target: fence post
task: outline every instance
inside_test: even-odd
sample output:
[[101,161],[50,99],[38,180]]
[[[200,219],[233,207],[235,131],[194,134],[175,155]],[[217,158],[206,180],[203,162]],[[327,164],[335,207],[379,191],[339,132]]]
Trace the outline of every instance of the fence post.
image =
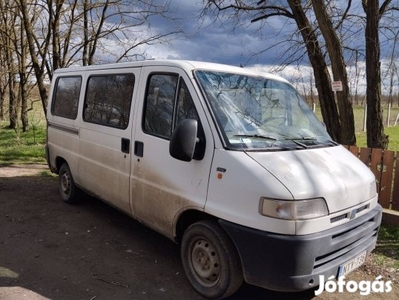
[[371,155],[370,168],[371,170],[374,174],[376,179],[377,185],[377,192],[380,193],[381,189],[381,173],[379,169],[381,168],[382,158],[382,153],[383,153],[382,149],[374,148],[372,149],[371,150]]
[[397,152],[396,155],[395,159],[396,161],[395,170],[395,174],[393,188],[392,207],[393,210],[395,210],[399,211],[399,152]]
[[[380,181],[379,202],[383,208],[390,209],[392,190],[393,175],[394,151],[384,150],[382,154],[382,161],[379,167],[380,177]],[[378,170],[378,165],[377,168]]]

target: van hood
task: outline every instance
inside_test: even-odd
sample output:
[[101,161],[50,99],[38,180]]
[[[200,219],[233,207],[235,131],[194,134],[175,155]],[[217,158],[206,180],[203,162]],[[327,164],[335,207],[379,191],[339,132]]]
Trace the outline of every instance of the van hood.
[[334,146],[334,147],[288,151],[274,152],[247,152],[248,155],[257,162],[280,181],[290,192],[294,199],[305,199],[321,197],[326,200],[330,213],[334,213],[352,206],[355,206],[376,196],[376,188],[375,177],[368,167],[342,146]]

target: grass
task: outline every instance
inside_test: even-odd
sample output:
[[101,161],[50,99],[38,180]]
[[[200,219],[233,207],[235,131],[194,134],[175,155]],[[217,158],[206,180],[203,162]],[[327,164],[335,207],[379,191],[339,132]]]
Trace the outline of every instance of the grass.
[[46,140],[46,122],[43,111],[40,105],[36,105],[34,109],[29,112],[29,120],[30,130],[26,132],[7,128],[9,124],[8,120],[0,121],[0,166],[15,164],[45,163],[45,152],[44,148]]
[[[385,134],[389,135],[389,139],[388,150],[397,151],[399,151],[399,124],[398,126],[392,127],[386,127],[384,130]],[[357,146],[362,147],[367,147],[367,145],[366,132],[360,132],[356,134]]]
[[[385,128],[384,129],[385,134],[389,136],[388,150],[399,151],[399,125],[395,126],[394,125],[399,112],[399,108],[395,106],[391,108],[390,114],[388,111],[388,107],[383,107],[383,114],[384,118],[383,119]],[[363,131],[364,115],[364,110],[363,106],[355,106],[354,109],[355,125],[357,133],[356,135],[357,141],[357,145],[360,147],[367,147],[367,143],[366,132]],[[389,127],[388,124],[388,114],[389,116]]]
[[[398,125],[394,126],[396,118],[399,113],[399,107],[394,106],[396,107],[392,107],[390,113],[388,111],[388,107],[383,107],[383,113],[384,131],[389,137],[388,150],[399,151],[399,119],[398,121]],[[353,107],[355,123],[356,132],[356,136],[357,146],[362,147],[367,147],[366,132],[364,132],[364,107],[359,105]],[[321,114],[320,107],[317,107],[315,112],[319,119],[322,119]],[[388,114],[389,114],[389,126],[387,126],[388,122]]]
[[399,227],[391,225],[385,225],[381,227],[379,234],[377,246],[374,252],[374,256],[377,264],[385,267],[386,268],[390,268],[399,269]]
[[24,133],[18,133],[14,130],[5,128],[4,124],[1,124],[0,133],[0,165],[18,164],[37,163],[44,163],[45,161],[44,147],[46,139],[46,131],[44,126],[39,126]]

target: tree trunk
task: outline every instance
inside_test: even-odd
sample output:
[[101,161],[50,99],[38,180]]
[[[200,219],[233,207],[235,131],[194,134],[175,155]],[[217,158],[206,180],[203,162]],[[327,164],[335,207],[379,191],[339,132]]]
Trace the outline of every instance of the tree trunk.
[[84,0],[83,3],[83,25],[84,23],[83,30],[83,34],[84,38],[83,49],[82,60],[83,66],[87,66],[88,64],[88,55],[89,49],[88,51],[89,43],[88,20],[89,2],[88,0]]
[[3,94],[1,94],[0,97],[0,121],[4,121],[4,103],[5,98]]
[[10,71],[9,80],[9,128],[12,129],[17,129],[18,125],[18,112],[17,97],[16,97],[14,88],[15,84],[14,73],[13,75]]
[[345,142],[342,138],[340,120],[331,86],[331,80],[325,60],[316,36],[304,11],[300,0],[287,0],[291,9],[299,30],[306,45],[308,55],[314,71],[315,80],[316,80],[315,84],[318,91],[321,110],[323,119],[327,129],[332,139],[340,143]]
[[339,117],[341,128],[341,143],[348,145],[356,145],[355,127],[352,103],[350,101],[350,94],[348,78],[346,67],[342,51],[342,46],[330,19],[327,13],[327,9],[323,1],[317,0],[312,0],[312,2],[316,18],[325,41],[328,53],[330,58],[333,76],[335,81],[341,81],[343,89],[342,91],[337,91],[337,103],[339,111]]
[[8,84],[9,106],[9,129],[17,129],[18,125],[18,111],[17,98],[15,92],[15,76],[16,72],[15,71],[15,67],[13,59],[13,45],[11,39],[14,36],[10,35],[6,42],[7,43],[4,51],[7,67],[8,74],[7,76]]
[[26,33],[30,56],[35,74],[38,87],[42,103],[44,114],[46,117],[46,111],[48,96],[46,87],[44,82],[45,76],[44,68],[40,66],[39,60],[35,46],[35,42],[34,38],[35,36],[33,27],[30,21],[30,16],[28,10],[28,5],[26,0],[19,0],[20,8],[25,29]]
[[59,26],[59,18],[57,17],[59,5],[60,2],[62,7],[62,1],[57,1],[56,5],[55,3],[55,8],[53,9],[52,5],[49,5],[49,23],[51,24],[52,38],[52,58],[53,70],[57,70],[59,68],[60,64],[60,47]]
[[19,82],[20,94],[21,108],[21,112],[22,131],[26,133],[29,129],[28,108],[28,93],[27,89],[28,81],[27,76],[28,78],[27,71],[27,63],[26,63],[28,59],[27,54],[27,48],[25,40],[24,30],[23,26],[20,26],[20,33],[19,31],[20,39],[20,49],[18,58],[19,64]]
[[22,131],[25,132],[29,131],[28,107],[28,98],[27,85],[26,87],[27,82],[26,78],[26,74],[25,74],[21,72],[20,75],[20,93],[21,105],[21,109],[20,114],[21,112]]
[[[0,121],[4,121],[5,117],[4,107],[5,103],[5,92],[6,94],[5,86],[3,82],[4,79],[3,76],[1,76],[0,81]],[[2,73],[1,75],[3,75]]]
[[388,145],[388,136],[384,134],[383,117],[383,113],[381,107],[381,91],[380,56],[380,49],[378,28],[380,16],[378,0],[370,0],[362,2],[366,15],[366,29],[365,33],[366,41],[366,73],[367,87],[366,91],[367,111],[367,120],[366,124],[367,130],[367,145],[371,148],[379,148],[386,149]]

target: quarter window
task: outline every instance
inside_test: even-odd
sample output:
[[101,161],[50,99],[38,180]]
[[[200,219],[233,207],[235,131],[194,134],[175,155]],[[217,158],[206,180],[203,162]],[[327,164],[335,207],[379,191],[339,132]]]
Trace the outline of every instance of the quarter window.
[[129,123],[130,110],[134,85],[134,74],[111,74],[109,75],[96,75],[89,78],[87,88],[87,92],[85,101],[83,117],[84,121],[122,129],[126,129]]
[[52,114],[56,116],[64,117],[70,119],[76,119],[78,109],[79,97],[81,86],[81,82],[82,80],[80,76],[74,77],[61,77],[57,79],[54,97],[52,107]]
[[180,80],[179,88],[179,92],[177,102],[177,113],[175,125],[176,125],[185,119],[194,119],[198,121],[199,121],[199,117],[193,101],[189,91],[183,79]]

